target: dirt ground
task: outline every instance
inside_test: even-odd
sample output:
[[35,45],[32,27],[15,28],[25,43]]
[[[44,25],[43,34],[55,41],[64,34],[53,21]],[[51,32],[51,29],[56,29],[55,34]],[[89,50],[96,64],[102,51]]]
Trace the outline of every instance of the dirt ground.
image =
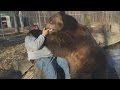
[[27,58],[26,50],[24,46],[24,42],[25,34],[18,34],[16,35],[15,35],[11,36],[13,35],[8,36],[7,35],[5,40],[1,39],[0,40],[0,78],[8,77],[4,74],[9,73],[10,73],[11,70],[12,72],[13,74],[14,72],[12,70],[13,69],[12,66],[13,61],[17,61],[18,59],[18,61],[22,60],[26,60]]

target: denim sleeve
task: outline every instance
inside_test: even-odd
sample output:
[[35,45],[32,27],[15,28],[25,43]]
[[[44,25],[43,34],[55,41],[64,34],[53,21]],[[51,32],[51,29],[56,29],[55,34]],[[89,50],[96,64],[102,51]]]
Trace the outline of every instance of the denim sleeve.
[[62,67],[65,73],[65,79],[70,79],[70,74],[68,62],[64,59],[59,57],[57,59],[58,64]]

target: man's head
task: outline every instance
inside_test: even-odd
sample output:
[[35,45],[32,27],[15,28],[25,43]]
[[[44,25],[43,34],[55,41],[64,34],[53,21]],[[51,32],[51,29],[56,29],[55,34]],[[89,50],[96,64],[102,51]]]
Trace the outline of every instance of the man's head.
[[39,35],[42,34],[42,30],[37,29],[33,29],[29,31],[27,35],[31,35],[35,37],[36,38],[38,38]]
[[36,30],[34,29],[38,30],[39,29],[38,25],[33,25],[32,27],[32,31],[33,29]]

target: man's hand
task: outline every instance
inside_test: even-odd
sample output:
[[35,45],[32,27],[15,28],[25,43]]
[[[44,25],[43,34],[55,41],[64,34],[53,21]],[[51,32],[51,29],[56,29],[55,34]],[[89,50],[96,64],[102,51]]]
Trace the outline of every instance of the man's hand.
[[49,29],[45,29],[45,27],[42,31],[42,35],[46,37],[49,33]]

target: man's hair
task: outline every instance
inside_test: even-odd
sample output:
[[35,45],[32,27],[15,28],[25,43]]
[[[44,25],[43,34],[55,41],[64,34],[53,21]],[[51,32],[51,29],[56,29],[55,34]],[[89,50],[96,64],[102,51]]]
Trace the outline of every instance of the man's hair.
[[36,38],[38,38],[39,35],[42,34],[42,30],[36,29],[32,29],[34,30],[30,30],[27,34],[28,35],[32,35]]

